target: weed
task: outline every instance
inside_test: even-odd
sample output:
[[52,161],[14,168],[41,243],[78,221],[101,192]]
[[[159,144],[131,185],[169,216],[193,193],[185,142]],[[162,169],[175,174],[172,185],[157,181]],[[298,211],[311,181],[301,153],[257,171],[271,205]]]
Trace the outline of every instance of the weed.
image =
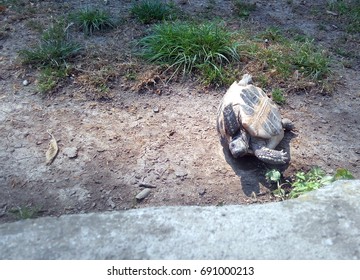
[[274,89],[272,92],[272,100],[278,104],[280,104],[280,105],[285,103],[285,98],[282,90],[280,89]]
[[295,180],[291,183],[292,189],[289,194],[290,199],[291,198],[295,198],[307,192],[315,190],[323,186],[324,185],[333,181],[332,177],[328,176],[326,176],[326,174],[323,170],[318,167],[313,167],[309,172],[305,173],[300,171],[295,174]]
[[68,76],[68,70],[70,70],[66,67],[46,67],[40,70],[40,74],[38,80],[38,88],[41,94],[42,93],[49,92],[55,88],[61,80]]
[[240,17],[248,17],[250,14],[250,12],[255,10],[256,4],[246,2],[248,1],[240,0],[233,0],[234,10],[237,16],[238,15]]
[[174,70],[174,75],[179,71],[185,74],[193,72],[200,72],[200,74],[210,73],[211,76],[221,76],[221,67],[229,62],[238,60],[237,45],[232,40],[232,34],[227,31],[219,25],[212,23],[197,24],[193,23],[178,23],[165,23],[155,26],[152,34],[142,39],[139,44],[142,49],[141,56],[149,61],[169,65],[169,69]]
[[17,207],[9,210],[10,213],[15,214],[17,218],[22,220],[27,219],[33,219],[39,216],[39,213],[41,209],[40,207],[36,207],[34,208],[25,206],[23,207]]
[[269,27],[264,31],[257,35],[256,34],[256,38],[258,38],[264,40],[266,39],[272,42],[283,42],[285,39],[279,28],[275,27]]
[[351,0],[347,1],[343,0],[335,0],[337,1],[333,1],[329,2],[329,9],[330,9],[339,13],[342,19],[347,23],[346,30],[351,33],[356,33],[360,32],[360,1],[358,0]]
[[158,0],[143,0],[138,3],[134,4],[131,8],[130,12],[134,16],[142,23],[147,24],[155,22],[164,20],[168,20],[176,17],[176,10],[174,4],[163,3]]
[[59,20],[53,24],[50,28],[44,31],[41,35],[40,43],[30,50],[26,49],[21,50],[19,54],[24,64],[29,64],[39,68],[40,72],[38,80],[38,87],[40,92],[43,93],[53,90],[59,82],[67,76],[69,68],[67,64],[70,58],[79,52],[81,49],[80,45],[71,41],[68,35],[68,30],[70,26],[63,20]]
[[[345,179],[354,179],[353,175],[347,170],[342,168],[337,170],[337,172],[332,176],[326,174],[320,167],[314,167],[306,173],[301,171],[297,172],[295,176],[294,180],[281,183],[281,174],[278,170],[274,169],[268,171],[265,175],[268,182],[272,183],[276,183],[277,189],[273,191],[274,195],[283,199],[291,198],[295,198],[305,193],[315,190],[336,180]],[[290,191],[287,193],[283,186],[290,186]]]
[[104,11],[96,9],[84,9],[84,10],[76,12],[75,13],[70,15],[69,18],[78,26],[79,26],[82,31],[87,35],[91,35],[94,33],[92,32],[103,30],[107,28],[113,28],[115,25],[113,21],[108,13]]
[[281,184],[281,176],[282,178],[280,171],[276,170],[277,169],[273,169],[268,171],[267,171],[265,175],[266,180],[270,183],[275,183],[277,187],[272,193],[275,194],[273,195],[280,198],[283,200],[285,200],[287,198],[287,194],[283,187],[286,184]]
[[43,24],[38,20],[35,20],[31,19],[26,22],[26,26],[30,29],[39,33],[42,33],[43,32],[45,28]]
[[39,45],[30,50],[22,50],[18,53],[22,59],[23,63],[27,64],[31,64],[35,66],[45,66],[58,67],[65,63],[71,57],[80,51],[81,47],[77,44],[69,40],[68,39],[67,30],[69,26],[65,26],[63,21],[56,23],[42,34],[42,37]]
[[[272,83],[279,83],[288,82],[294,84],[293,76],[295,72],[299,73],[301,77],[298,82],[299,86],[306,84],[305,80],[314,82],[319,86],[321,80],[326,79],[330,73],[329,67],[330,63],[330,59],[325,51],[315,48],[314,42],[304,37],[300,42],[284,37],[278,29],[274,28],[269,28],[249,39],[244,36],[240,37],[241,43],[238,48],[242,60],[251,62],[252,71],[260,73],[259,77],[259,81],[262,87],[268,87]],[[267,43],[264,42],[268,39]],[[297,87],[295,84],[293,87]]]
[[342,168],[338,168],[334,176],[334,180],[350,179],[354,179],[354,177],[351,173],[351,172],[346,169]]
[[325,78],[329,73],[329,65],[330,61],[326,53],[317,50],[314,46],[312,41],[307,40],[303,43],[295,42],[290,45],[293,53],[290,60],[294,65],[298,67],[299,71],[309,77],[313,80],[319,80]]

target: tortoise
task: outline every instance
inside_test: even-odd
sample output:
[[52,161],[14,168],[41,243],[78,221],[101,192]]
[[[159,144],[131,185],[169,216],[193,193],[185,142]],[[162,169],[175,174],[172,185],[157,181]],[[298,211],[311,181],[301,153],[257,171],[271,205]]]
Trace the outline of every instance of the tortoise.
[[238,158],[250,154],[254,155],[263,162],[271,164],[283,164],[289,161],[287,153],[283,151],[275,150],[276,147],[284,137],[284,129],[289,130],[293,129],[293,125],[291,121],[287,119],[282,119],[278,108],[274,102],[269,98],[261,88],[252,85],[252,76],[246,73],[239,82],[234,82],[227,91],[222,100],[219,107],[217,117],[217,130],[220,135],[222,144],[228,145],[230,152],[234,158]]

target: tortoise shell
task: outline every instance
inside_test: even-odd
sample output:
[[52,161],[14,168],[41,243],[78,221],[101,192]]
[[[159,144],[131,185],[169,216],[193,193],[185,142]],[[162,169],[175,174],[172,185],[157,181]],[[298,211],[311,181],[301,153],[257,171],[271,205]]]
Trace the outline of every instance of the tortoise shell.
[[269,139],[274,136],[279,135],[283,130],[280,111],[273,101],[267,96],[263,90],[252,85],[247,85],[245,86],[238,86],[238,94],[241,97],[237,100],[239,107],[241,119],[241,123],[251,136],[265,139]]

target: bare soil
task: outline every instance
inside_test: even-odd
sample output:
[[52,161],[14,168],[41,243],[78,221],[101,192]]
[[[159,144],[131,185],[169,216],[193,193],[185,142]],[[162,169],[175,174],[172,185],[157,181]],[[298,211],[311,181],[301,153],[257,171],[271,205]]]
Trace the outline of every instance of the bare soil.
[[[226,88],[207,89],[190,80],[166,84],[160,79],[156,85],[148,81],[156,76],[157,71],[132,57],[132,42],[146,33],[149,27],[129,18],[129,11],[132,1],[109,0],[106,6],[104,1],[37,1],[19,7],[9,7],[0,14],[2,28],[0,42],[0,223],[18,219],[16,212],[35,209],[37,216],[58,216],[66,214],[121,210],[142,207],[173,205],[214,205],[264,203],[278,200],[271,194],[271,188],[263,176],[270,167],[252,157],[234,160],[221,147],[215,126],[217,108]],[[286,176],[291,176],[297,171],[319,166],[330,174],[338,168],[347,168],[355,177],[360,178],[360,78],[359,56],[342,57],[334,51],[337,46],[349,51],[360,50],[358,37],[346,33],[340,18],[327,13],[326,1],[317,1],[317,5],[306,1],[256,1],[256,8],[246,20],[232,20],[231,28],[235,29],[244,22],[264,29],[272,25],[284,30],[296,30],[312,37],[332,55],[335,62],[332,69],[340,81],[332,95],[310,92],[297,92],[287,96],[285,105],[281,106],[283,116],[293,120],[296,127],[294,131],[286,134],[278,149],[288,150],[291,156],[290,164],[280,167]],[[47,26],[56,17],[90,4],[110,11],[114,16],[121,17],[125,22],[114,30],[82,38],[88,54],[80,56],[75,63],[78,70],[51,95],[43,96],[37,90],[37,70],[19,64],[18,51],[37,42],[39,35],[32,27],[36,22]],[[196,14],[200,17],[231,19],[232,1],[191,1],[174,1],[186,12]],[[105,77],[111,86],[105,97],[92,89],[91,71],[85,72],[94,66],[93,76],[102,75],[98,65],[113,65],[119,72]],[[45,165],[45,155],[50,140],[49,131],[58,140],[59,152],[52,165]],[[144,187],[147,183],[153,187],[145,199],[138,201],[135,197]],[[129,79],[132,69],[138,74],[135,80]],[[23,80],[29,80],[29,85],[23,85]]]

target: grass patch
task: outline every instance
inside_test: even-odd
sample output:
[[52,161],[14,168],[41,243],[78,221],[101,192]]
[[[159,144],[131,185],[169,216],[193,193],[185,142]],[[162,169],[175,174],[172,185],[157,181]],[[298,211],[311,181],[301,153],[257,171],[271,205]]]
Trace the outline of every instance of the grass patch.
[[284,37],[279,30],[271,28],[252,37],[248,36],[243,36],[238,39],[242,42],[239,47],[239,52],[242,60],[249,65],[248,67],[252,72],[256,73],[259,78],[260,86],[265,87],[275,87],[279,84],[289,84],[294,89],[303,89],[310,85],[321,86],[330,75],[330,70],[329,66],[331,61],[329,57],[325,51],[317,48],[312,40],[306,39],[303,41],[297,41]]
[[15,215],[17,219],[21,220],[28,219],[33,219],[38,217],[40,213],[41,209],[40,207],[29,207],[26,206],[22,207],[17,207],[9,210],[9,212]]
[[272,100],[278,104],[281,105],[285,103],[285,97],[282,90],[277,88],[272,91]]
[[61,80],[68,76],[69,68],[68,63],[70,59],[82,50],[80,45],[70,40],[68,30],[70,26],[65,21],[61,20],[56,22],[48,29],[41,34],[41,38],[39,44],[31,49],[20,50],[19,55],[23,63],[39,68],[40,73],[38,79],[38,88],[41,93],[44,93],[53,90]]
[[235,14],[240,17],[248,17],[252,11],[254,11],[256,8],[256,4],[252,3],[248,3],[248,1],[240,0],[233,0],[234,10]]
[[21,58],[23,63],[28,64],[35,66],[45,66],[58,67],[64,64],[66,64],[67,60],[76,54],[81,50],[81,47],[77,44],[69,40],[68,31],[69,25],[67,25],[62,21],[56,23],[42,34],[41,39],[39,44],[33,48],[29,50],[25,49],[20,51],[19,54]]
[[95,9],[85,9],[74,13],[70,15],[69,18],[71,20],[87,35],[92,35],[95,31],[99,31],[111,28],[113,28],[115,25],[110,15],[106,12],[101,10]]
[[209,78],[211,80],[222,76],[222,66],[239,59],[237,49],[237,45],[232,39],[232,34],[219,25],[212,23],[206,23],[200,24],[175,22],[177,23],[163,23],[154,27],[152,34],[142,39],[139,44],[142,50],[141,56],[151,62],[168,65],[170,69],[174,71],[174,74],[181,72],[184,74],[194,73],[199,74],[205,79]]
[[140,22],[144,24],[148,24],[164,20],[175,19],[177,12],[174,3],[164,3],[160,1],[156,0],[144,0],[137,3],[134,3],[130,11],[133,16],[137,18]]
[[[253,73],[256,82],[263,88],[276,88],[280,85],[288,84],[288,91],[307,90],[314,89],[325,92],[330,91],[332,87],[328,85],[330,74],[330,59],[327,52],[315,46],[314,41],[304,37],[300,40],[290,39],[283,36],[280,30],[275,28],[269,28],[264,31],[254,35],[246,30],[241,30],[235,33],[228,32],[223,25],[212,23],[183,23],[179,22],[169,23],[165,22],[154,26],[151,34],[140,40],[141,56],[151,62],[166,65],[174,72],[170,78],[178,72],[185,74],[196,74],[205,85],[227,86],[241,77],[242,69],[246,68],[248,72]],[[284,102],[283,98],[278,95],[278,102]]]
[[346,169],[338,169],[334,175],[327,175],[325,171],[318,167],[314,167],[307,172],[300,171],[296,173],[293,180],[289,181],[282,182],[282,176],[279,170],[273,169],[268,171],[265,175],[267,181],[273,184],[276,184],[277,189],[272,192],[277,197],[281,198],[282,200],[291,198],[295,198],[301,195],[306,193],[320,188],[324,186],[337,180],[346,179],[355,179],[351,172]]
[[50,91],[54,89],[58,86],[58,83],[69,75],[69,68],[64,66],[62,67],[47,67],[43,68],[40,70],[40,74],[38,80],[38,88],[40,92],[41,93],[45,93]]
[[340,16],[343,21],[345,21],[346,25],[346,30],[351,33],[356,33],[360,32],[360,1],[358,0],[337,0],[335,1],[331,1],[328,5],[330,10],[337,12]]

